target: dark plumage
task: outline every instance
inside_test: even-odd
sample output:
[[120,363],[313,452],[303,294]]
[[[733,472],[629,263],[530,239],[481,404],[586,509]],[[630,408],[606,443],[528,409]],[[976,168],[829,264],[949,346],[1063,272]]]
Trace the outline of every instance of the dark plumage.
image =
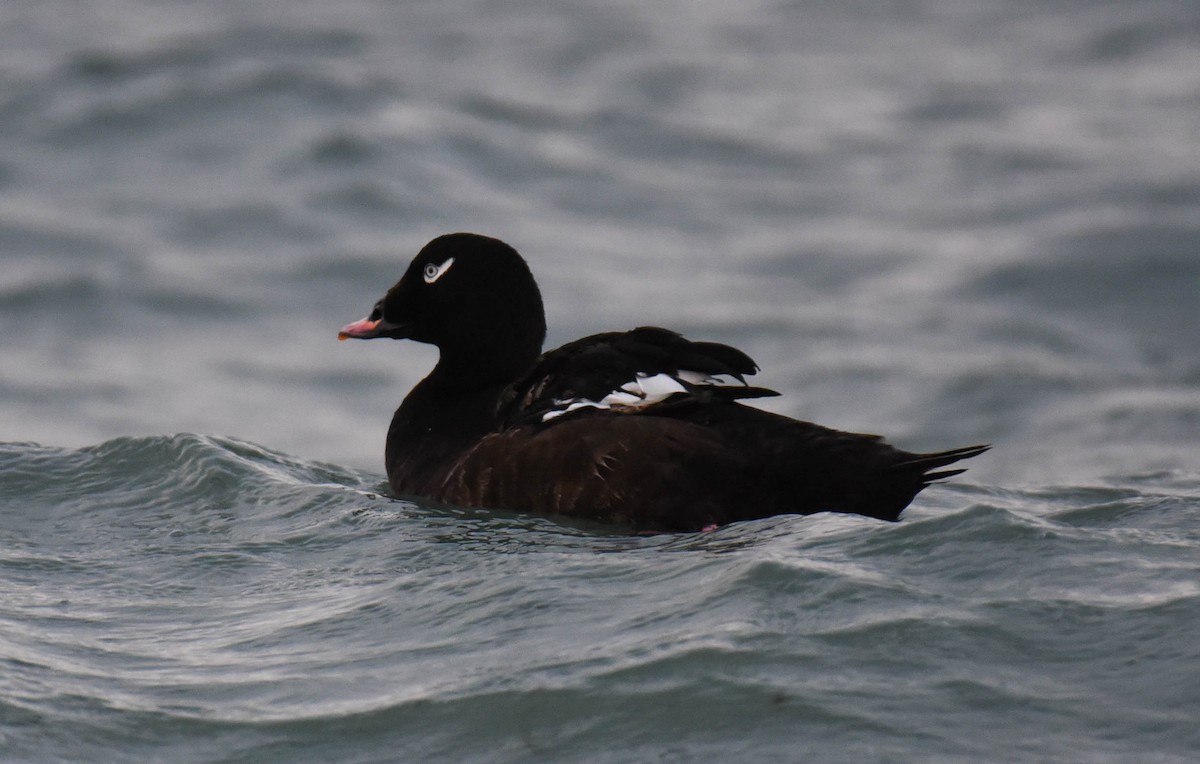
[[386,467],[393,492],[463,506],[484,506],[626,524],[640,530],[687,531],[776,514],[836,511],[895,521],[917,493],[933,481],[963,472],[943,467],[986,451],[987,445],[920,454],[895,449],[878,436],[842,432],[758,410],[738,401],[777,393],[744,383],[758,368],[743,352],[722,344],[692,341],[655,326],[589,336],[539,356],[545,332],[542,298],[527,265],[516,251],[499,240],[466,233],[444,235],[427,244],[367,318],[344,327],[338,337],[410,339],[438,346],[441,358],[431,373],[412,390],[395,413],[387,436]]

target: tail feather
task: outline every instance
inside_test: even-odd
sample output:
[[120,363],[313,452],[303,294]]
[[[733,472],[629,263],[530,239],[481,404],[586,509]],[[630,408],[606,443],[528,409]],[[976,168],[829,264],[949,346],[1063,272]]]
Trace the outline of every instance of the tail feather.
[[952,464],[961,460],[978,456],[991,448],[991,444],[981,444],[939,452],[919,454],[912,458],[896,464],[895,467],[902,470],[922,473],[922,482],[927,485],[937,480],[944,479],[965,472],[965,468],[961,468],[936,472],[929,471]]
[[967,471],[964,467],[958,469],[948,470],[931,473],[927,473],[922,477],[923,482],[927,485],[934,482],[961,474]]

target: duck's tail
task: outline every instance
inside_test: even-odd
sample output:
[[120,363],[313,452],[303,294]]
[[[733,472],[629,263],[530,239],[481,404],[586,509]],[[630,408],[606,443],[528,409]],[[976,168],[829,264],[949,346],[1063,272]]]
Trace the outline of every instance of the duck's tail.
[[894,462],[886,469],[892,479],[880,479],[874,492],[867,494],[860,505],[848,511],[894,522],[917,494],[934,482],[963,473],[966,469],[960,468],[944,470],[938,469],[965,459],[972,458],[987,451],[991,446],[982,444],[932,453],[907,453],[901,460]]
[[918,454],[911,459],[898,463],[895,467],[908,471],[920,473],[922,488],[936,481],[954,476],[966,472],[965,468],[952,469],[933,472],[929,471],[977,456],[992,448],[990,444],[982,444],[939,452]]

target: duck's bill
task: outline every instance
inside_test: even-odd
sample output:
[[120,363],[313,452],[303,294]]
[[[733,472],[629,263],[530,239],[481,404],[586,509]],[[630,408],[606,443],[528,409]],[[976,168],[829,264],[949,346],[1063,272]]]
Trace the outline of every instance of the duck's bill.
[[353,339],[369,339],[379,337],[382,333],[381,329],[382,319],[372,320],[368,318],[364,318],[346,325],[338,333],[338,340]]
[[368,317],[344,326],[338,333],[338,340],[353,339],[370,339],[380,337],[396,339],[412,339],[415,326],[411,323],[390,323],[382,318],[376,319]]

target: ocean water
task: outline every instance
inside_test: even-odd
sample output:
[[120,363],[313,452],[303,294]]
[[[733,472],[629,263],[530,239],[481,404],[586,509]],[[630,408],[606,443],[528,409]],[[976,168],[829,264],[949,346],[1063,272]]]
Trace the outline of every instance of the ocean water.
[[[548,2],[171,2],[53,0],[0,6],[0,696],[0,761],[1193,761],[1200,757],[1200,341],[1200,6],[1185,2],[623,3]],[[922,493],[897,525],[845,516],[778,517],[695,534],[630,537],[608,528],[495,511],[418,504],[388,497],[381,456],[390,411],[435,362],[433,350],[408,343],[336,343],[336,329],[366,312],[428,238],[457,229],[500,236],[526,254],[546,296],[551,345],[593,332],[653,323],[742,347],[763,367],[757,381],[784,394],[762,406],[843,429],[878,432],[911,451],[993,442],[963,476]]]

